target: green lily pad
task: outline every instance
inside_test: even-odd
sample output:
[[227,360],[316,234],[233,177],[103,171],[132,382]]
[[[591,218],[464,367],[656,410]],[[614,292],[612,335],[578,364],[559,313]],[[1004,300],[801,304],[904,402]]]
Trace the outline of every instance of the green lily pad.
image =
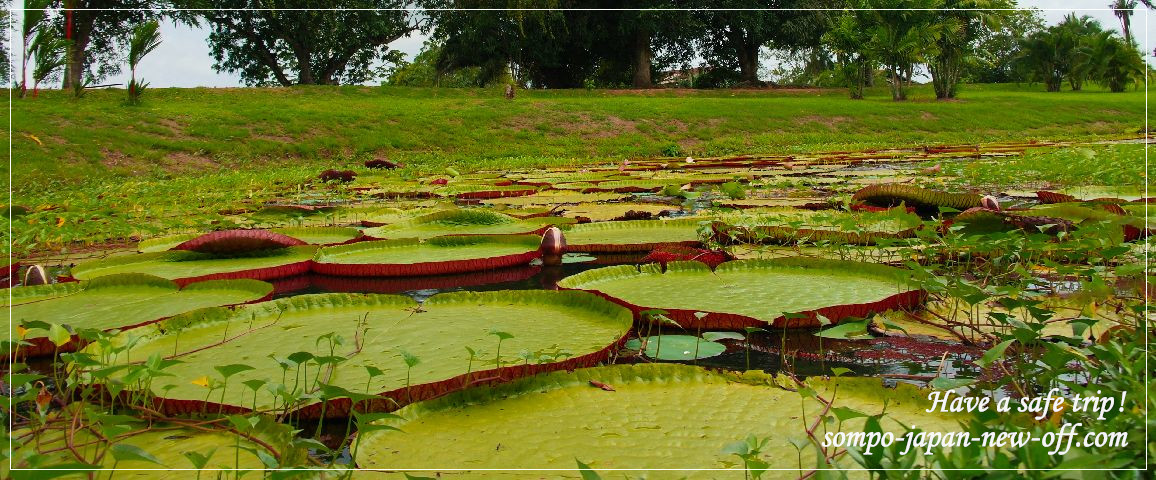
[[[199,412],[209,408],[204,402],[223,403],[229,410],[286,408],[267,388],[254,393],[241,384],[248,380],[263,380],[297,394],[319,391],[321,383],[363,394],[383,393],[399,403],[434,397],[465,386],[557,369],[569,369],[593,365],[611,355],[632,326],[631,312],[599,297],[583,292],[533,291],[445,292],[429,298],[420,306],[409,297],[389,295],[339,294],[305,295],[229,309],[203,309],[120,334],[118,344],[137,342],[131,351],[115,355],[114,363],[143,359],[157,353],[183,362],[165,370],[171,375],[154,380],[152,387],[156,395],[166,397],[161,407],[172,413]],[[212,367],[233,364],[254,367],[229,377],[229,388],[210,391],[202,384],[222,381]],[[322,414],[317,398],[292,405],[290,410],[309,405],[301,414],[313,418]],[[348,400],[327,406],[325,416],[336,417],[349,412]],[[283,371],[277,360],[303,355],[297,352],[310,353]],[[408,369],[406,358],[416,358],[419,363]],[[89,345],[90,353],[99,353],[99,345]],[[508,336],[498,349],[499,335]],[[390,408],[384,400],[377,408]],[[371,377],[369,368],[380,370]],[[323,367],[318,359],[329,358]]]
[[123,256],[87,262],[72,267],[71,275],[78,280],[86,280],[119,273],[144,273],[176,281],[181,285],[200,280],[246,278],[265,280],[303,273],[308,270],[310,261],[317,250],[317,246],[296,246],[281,249],[271,250],[245,256],[224,256],[188,251],[167,251]]
[[855,193],[851,200],[883,207],[895,207],[902,204],[920,209],[921,211],[934,213],[938,207],[948,207],[961,210],[980,206],[981,197],[977,194],[967,193],[951,193],[927,189],[907,184],[882,184],[867,186]]
[[[36,461],[47,468],[73,463],[81,463],[105,469],[117,468],[114,478],[173,478],[173,473],[165,469],[193,469],[197,467],[189,458],[203,459],[203,469],[239,469],[260,470],[268,467],[260,457],[276,460],[284,467],[294,466],[304,459],[304,451],[291,452],[270,450],[271,445],[287,444],[289,439],[286,430],[266,419],[246,433],[260,439],[259,443],[224,430],[208,431],[171,424],[156,423],[150,426],[140,420],[126,419],[109,422],[108,426],[117,430],[119,434],[113,442],[96,436],[87,428],[79,429],[69,437],[83,458],[78,460],[67,447],[65,431],[53,431],[13,444],[12,466],[24,469],[32,467],[29,462],[33,456],[44,455]],[[5,460],[0,468],[0,477],[9,478],[9,462]],[[89,477],[82,471],[56,478],[80,479]],[[106,478],[110,473],[97,471],[95,477]],[[17,436],[28,432],[17,430],[12,435]],[[98,462],[97,455],[103,452],[103,457]]]
[[360,276],[390,276],[451,274],[494,269],[527,264],[540,255],[538,250],[541,240],[537,235],[484,235],[480,236],[457,236],[437,237],[422,241],[418,239],[403,239],[365,242],[323,248],[318,252],[311,270],[329,275]]
[[[763,451],[771,468],[790,469],[794,476],[799,460],[790,441],[806,441],[805,426],[823,409],[816,399],[779,387],[790,382],[755,371],[744,374],[718,373],[692,366],[673,364],[620,365],[540,375],[493,387],[472,389],[398,410],[399,418],[378,422],[404,431],[378,429],[358,434],[354,441],[357,467],[404,471],[409,469],[474,468],[573,469],[575,457],[595,469],[626,468],[661,469],[742,468],[742,462],[723,448],[752,434],[768,442]],[[873,416],[885,412],[880,427],[897,435],[904,431],[899,422],[929,431],[958,431],[965,415],[927,414],[927,392],[903,383],[891,390],[872,378],[843,378],[828,380],[812,377],[805,384],[828,399],[837,385],[836,403]],[[713,471],[677,472],[679,477],[726,478],[744,475],[739,469],[732,473]],[[843,432],[862,432],[865,417],[845,419],[840,425]],[[815,464],[814,449],[802,449],[803,469]],[[836,462],[843,467],[855,467],[853,460],[841,456]],[[638,471],[630,475],[652,477],[650,473]],[[452,443],[453,448],[429,448]],[[604,390],[597,385],[610,386],[614,391]]]
[[646,356],[654,359],[672,361],[686,361],[713,357],[722,354],[726,349],[725,345],[712,341],[689,335],[656,335],[637,339],[632,339],[625,344],[626,348],[633,350],[642,350]]
[[673,244],[696,245],[701,242],[700,231],[704,219],[676,219],[672,220],[645,220],[590,223],[574,225],[564,230],[568,252],[639,252],[652,250],[660,246]]
[[922,223],[921,218],[898,207],[885,212],[793,211],[759,215],[741,215],[727,217],[725,222],[715,222],[715,230],[748,243],[816,243],[825,241],[857,245],[872,245],[883,239],[912,238]]
[[484,209],[462,209],[436,212],[406,221],[368,229],[363,232],[367,235],[378,238],[428,238],[447,235],[516,234],[536,233],[552,224],[572,223],[573,219],[563,219],[556,217],[542,217],[523,220],[508,215]]
[[286,227],[270,229],[271,231],[289,236],[303,241],[309,244],[320,245],[332,245],[348,242],[362,236],[361,230],[351,227]]
[[[685,328],[724,329],[740,330],[749,326],[806,327],[820,326],[816,315],[820,314],[836,322],[844,318],[913,305],[923,300],[923,294],[909,280],[906,271],[888,266],[848,261],[795,258],[768,260],[742,260],[723,263],[713,271],[701,262],[668,262],[665,273],[656,263],[637,267],[628,265],[609,267],[583,272],[566,278],[558,283],[561,288],[593,291],[610,297],[638,312],[650,309],[667,310],[670,317]],[[785,313],[805,313],[804,318],[786,318]]]
[[[89,281],[64,284],[13,288],[12,293],[11,318],[14,325],[29,321],[43,321],[69,326],[74,330],[88,328],[104,330],[129,328],[205,307],[232,305],[260,300],[272,294],[273,286],[269,283],[253,280],[221,280],[192,283],[182,288],[172,281],[144,274],[116,274],[102,277]],[[35,345],[26,354],[52,354],[51,345],[41,345],[45,332],[33,328],[24,337]],[[6,298],[0,304],[7,304]]]

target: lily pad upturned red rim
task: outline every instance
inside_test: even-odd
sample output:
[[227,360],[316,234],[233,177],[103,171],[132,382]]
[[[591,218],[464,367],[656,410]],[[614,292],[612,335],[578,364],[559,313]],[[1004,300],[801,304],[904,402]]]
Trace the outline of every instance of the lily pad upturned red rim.
[[287,235],[266,230],[256,229],[235,229],[207,233],[182,243],[172,248],[174,250],[184,250],[223,255],[243,253],[302,245],[307,245],[304,241]]

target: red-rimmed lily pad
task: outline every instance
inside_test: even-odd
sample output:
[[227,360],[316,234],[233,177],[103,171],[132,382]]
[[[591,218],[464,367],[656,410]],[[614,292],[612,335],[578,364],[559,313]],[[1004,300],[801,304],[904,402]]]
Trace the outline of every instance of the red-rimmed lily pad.
[[543,270],[540,266],[525,265],[514,267],[457,274],[414,277],[356,277],[334,276],[313,274],[304,277],[304,284],[295,290],[302,290],[311,287],[325,292],[338,293],[384,293],[391,294],[410,291],[431,290],[445,291],[485,285],[526,281]]
[[882,207],[893,207],[904,205],[917,208],[922,213],[937,213],[939,207],[946,207],[961,210],[981,206],[981,196],[973,193],[952,193],[928,189],[906,184],[883,184],[868,186],[856,192],[852,198],[852,202],[859,202]]
[[72,267],[70,276],[81,281],[119,273],[144,273],[175,281],[181,285],[204,280],[249,278],[259,280],[266,280],[302,274],[308,271],[314,254],[318,247],[306,245],[263,251],[248,255],[222,256],[197,252],[178,250],[120,256],[86,262]]
[[862,245],[874,245],[880,241],[915,237],[922,224],[921,218],[900,208],[891,208],[880,212],[802,211],[783,212],[714,222],[712,228],[721,239],[751,243],[771,243],[786,244],[831,242],[839,244]]
[[[179,361],[153,382],[152,390],[165,398],[156,400],[155,407],[169,413],[296,410],[303,418],[348,416],[352,400],[333,396],[337,392],[381,394],[392,400],[377,400],[358,405],[359,410],[391,410],[398,405],[439,396],[467,386],[492,384],[542,372],[591,366],[606,359],[621,346],[633,323],[630,311],[586,292],[530,291],[439,293],[420,304],[405,296],[337,294],[305,295],[231,309],[203,309],[120,334],[113,345],[133,344],[131,352],[115,354],[113,363],[144,359],[156,354]],[[87,353],[106,354],[99,345],[89,345]],[[244,386],[250,381],[265,386],[254,391]],[[213,366],[231,366],[218,375]],[[328,405],[322,406],[321,395],[330,395]]]
[[[88,281],[29,287],[17,287],[11,290],[12,301],[3,300],[0,305],[7,304],[10,308],[12,325],[23,325],[27,322],[49,322],[65,326],[75,332],[80,329],[121,330],[133,328],[204,307],[232,305],[267,300],[273,291],[273,285],[255,280],[221,280],[193,283],[182,288],[172,281],[145,274],[115,274]],[[52,354],[56,347],[49,341],[43,328],[28,328],[19,339],[29,343],[19,349],[22,354],[31,356]],[[78,344],[73,341],[61,347],[58,351],[72,351]]]
[[362,242],[353,244],[322,248],[317,254],[312,268],[314,272],[326,275],[355,276],[410,276],[451,274],[489,270],[528,264],[539,255],[540,237],[533,235],[477,235],[439,237],[422,240],[416,238]]
[[255,229],[251,230],[238,229],[213,232],[204,234],[174,246],[172,250],[183,250],[220,255],[231,255],[249,253],[257,251],[276,249],[307,244],[306,242],[290,236],[266,230]]
[[580,224],[564,229],[564,233],[567,243],[567,251],[574,252],[642,252],[669,245],[698,246],[701,242],[700,229],[704,228],[704,219],[698,218],[685,219],[623,221]]
[[910,282],[908,271],[882,265],[847,261],[800,258],[785,258],[770,260],[742,260],[723,263],[713,270],[701,262],[670,262],[664,271],[658,264],[607,267],[583,272],[560,281],[558,287],[595,292],[630,308],[642,317],[643,311],[660,309],[685,329],[739,330],[748,327],[816,327],[822,325],[821,315],[833,323],[849,317],[864,317],[875,312],[916,306],[926,298],[925,293]]

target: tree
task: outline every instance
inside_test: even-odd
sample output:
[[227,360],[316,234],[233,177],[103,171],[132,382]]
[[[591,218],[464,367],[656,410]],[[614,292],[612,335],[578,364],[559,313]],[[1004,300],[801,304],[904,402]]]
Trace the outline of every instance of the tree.
[[863,10],[850,10],[837,17],[831,29],[822,37],[823,41],[835,54],[839,75],[849,89],[851,99],[862,99],[864,88],[869,78],[875,70],[875,63],[867,46],[871,38],[867,28],[870,12]]
[[698,41],[703,56],[710,67],[714,69],[738,70],[738,83],[750,85],[761,85],[758,75],[760,65],[759,50],[768,45],[778,48],[818,46],[821,37],[831,22],[826,14],[820,11],[780,10],[827,6],[833,3],[816,0],[723,0],[709,2],[708,7],[728,10],[704,10],[699,13],[704,30]]
[[352,84],[369,81],[384,73],[374,64],[399,62],[401,53],[385,47],[392,42],[422,29],[429,19],[420,14],[399,9],[416,7],[414,3],[404,0],[338,0],[325,5],[330,8],[341,8],[349,10],[289,10],[316,8],[316,3],[305,0],[181,0],[179,6],[219,9],[200,12],[201,18],[211,27],[209,43],[216,70],[238,73],[247,85]]
[[51,29],[42,29],[33,40],[31,47],[35,61],[33,70],[34,94],[38,91],[39,84],[51,78],[57,70],[66,64],[65,55],[69,48],[69,42],[57,36],[56,32]]
[[47,12],[46,12],[51,0],[26,0],[25,7],[21,30],[23,42],[22,62],[21,73],[21,91],[20,96],[25,97],[27,90],[27,82],[28,66],[33,53],[32,44],[40,29],[44,27]]
[[158,23],[154,20],[140,25],[135,28],[129,46],[128,61],[130,69],[130,80],[128,91],[130,103],[137,103],[146,84],[139,82],[136,77],[136,69],[142,59],[158,47],[161,42]]
[[965,63],[964,81],[968,83],[1001,83],[1025,81],[1029,79],[1015,68],[1016,60],[1021,53],[1022,40],[1044,29],[1044,22],[1038,10],[1016,10],[1001,13],[1002,17],[998,27],[981,31],[969,61]]
[[391,72],[387,80],[387,85],[398,86],[425,87],[470,87],[479,85],[480,68],[472,67],[455,70],[451,72],[438,72],[436,61],[441,54],[443,46],[439,41],[432,39],[425,42],[422,49],[415,57],[412,62],[403,62]]
[[1090,43],[1092,52],[1091,57],[1094,63],[1091,67],[1091,77],[1100,83],[1106,86],[1113,92],[1123,92],[1129,84],[1137,84],[1143,81],[1147,68],[1134,44],[1108,31],[1097,34]]
[[1078,17],[1074,14],[1068,14],[1061,23],[1053,27],[1057,33],[1057,48],[1067,53],[1068,58],[1065,76],[1072,91],[1080,91],[1084,82],[1090,76],[1095,62],[1091,44],[1096,36],[1104,31],[1099,22],[1088,16]]
[[54,26],[69,43],[62,87],[67,89],[82,81],[86,73],[98,80],[120,72],[120,66],[123,61],[123,47],[135,26],[148,20],[160,18],[162,13],[156,8],[162,6],[156,0],[53,0],[49,7],[60,10],[52,19]]
[[[12,71],[12,54],[11,47],[7,41],[0,41],[0,60],[3,62],[0,66],[0,81],[7,84],[11,81]],[[3,0],[3,10],[0,10],[0,24],[5,32],[10,31],[13,27],[14,20],[10,9],[10,0]]]
[[955,98],[957,85],[961,80],[968,60],[975,50],[977,40],[987,32],[994,30],[1001,22],[1006,12],[992,9],[1005,9],[1014,7],[1014,4],[1005,0],[940,0],[939,9],[935,14],[935,43],[934,54],[930,56],[927,66],[932,78],[932,83],[937,99],[948,99]]
[[935,21],[936,12],[922,9],[936,8],[936,0],[874,0],[869,3],[878,10],[874,10],[869,24],[870,38],[866,45],[873,55],[888,72],[893,100],[906,100],[906,87],[914,73],[916,66],[927,61],[938,53],[936,40],[944,26]]
[[1113,11],[1114,15],[1119,19],[1126,43],[1133,44],[1133,39],[1131,29],[1131,18],[1137,5],[1137,0],[1114,0],[1109,6]]

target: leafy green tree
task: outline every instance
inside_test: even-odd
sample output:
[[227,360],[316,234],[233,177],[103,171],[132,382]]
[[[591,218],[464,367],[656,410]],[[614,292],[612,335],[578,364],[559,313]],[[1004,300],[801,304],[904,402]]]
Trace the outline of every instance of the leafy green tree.
[[867,27],[871,13],[866,10],[848,10],[836,18],[831,29],[822,37],[823,43],[831,49],[836,58],[838,75],[849,89],[850,99],[862,99],[864,89],[877,64],[867,46],[872,36]]
[[[0,81],[7,84],[11,81],[12,71],[12,56],[11,45],[6,41],[0,41],[0,72]],[[3,27],[4,32],[10,31],[13,27],[14,21],[9,0],[3,0],[3,10],[0,10],[0,27]]]
[[782,10],[826,7],[833,6],[834,2],[818,0],[724,0],[710,2],[702,7],[719,10],[699,10],[703,31],[698,40],[701,53],[710,68],[737,71],[737,81],[742,84],[759,85],[760,51],[764,46],[779,48],[818,46],[822,35],[830,25],[829,15],[822,11]]
[[1017,10],[1001,12],[1002,19],[995,28],[982,30],[969,61],[965,65],[963,80],[968,83],[1002,83],[1028,81],[1028,78],[1015,68],[1016,60],[1021,53],[1022,40],[1044,29],[1044,22],[1038,10]]
[[1093,44],[1103,31],[1099,23],[1088,16],[1079,17],[1069,13],[1061,23],[1035,33],[1024,39],[1021,43],[1017,65],[1027,76],[1030,80],[1044,82],[1048,91],[1059,91],[1063,82],[1067,81],[1073,91],[1081,90],[1083,84],[1092,74],[1097,65],[1096,53]]
[[202,20],[210,26],[209,44],[216,70],[238,73],[247,85],[354,84],[369,81],[383,74],[382,64],[401,61],[401,52],[387,48],[389,43],[425,28],[429,19],[411,11],[397,10],[418,6],[406,0],[338,0],[325,6],[347,10],[291,10],[315,8],[317,3],[304,0],[182,0],[176,3],[182,7],[211,9],[198,12],[200,16],[189,21],[198,25]]
[[53,0],[49,6],[56,10],[51,19],[54,27],[68,43],[65,70],[62,87],[66,89],[83,82],[86,74],[98,80],[119,73],[123,62],[124,48],[135,26],[152,19],[159,19],[163,13],[158,9],[166,5],[156,0]]
[[987,32],[995,30],[1002,21],[1007,11],[997,9],[1008,9],[1014,7],[1014,3],[1007,0],[940,0],[935,17],[935,47],[927,65],[937,99],[955,99],[957,87],[963,76],[966,64],[975,51],[978,39]]
[[439,72],[437,68],[437,60],[441,53],[443,47],[441,43],[435,40],[427,40],[422,49],[412,62],[404,62],[392,71],[388,77],[387,84],[395,86],[430,87],[464,87],[479,86],[480,67],[470,67],[447,72]]

